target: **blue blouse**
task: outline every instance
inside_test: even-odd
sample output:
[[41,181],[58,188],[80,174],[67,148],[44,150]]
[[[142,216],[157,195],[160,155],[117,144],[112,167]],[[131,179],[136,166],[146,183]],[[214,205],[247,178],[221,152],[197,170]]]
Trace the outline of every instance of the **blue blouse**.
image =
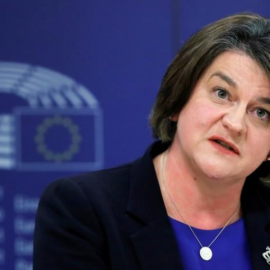
[[[203,260],[200,256],[200,249],[201,247],[187,225],[169,217],[170,222],[175,233],[182,262],[185,270],[240,270],[252,270],[251,260],[248,248],[248,242],[243,219],[240,219],[236,222],[230,225],[228,225],[222,233],[210,247],[213,253],[213,257],[208,261]],[[203,246],[208,246],[218,234],[221,229],[209,230],[203,230],[192,227]]]

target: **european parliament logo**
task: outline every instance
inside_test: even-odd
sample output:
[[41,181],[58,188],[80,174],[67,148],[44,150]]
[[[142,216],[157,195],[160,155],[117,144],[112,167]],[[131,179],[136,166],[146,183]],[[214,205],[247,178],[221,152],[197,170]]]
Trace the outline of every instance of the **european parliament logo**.
[[103,125],[101,109],[97,100],[88,89],[63,74],[41,67],[24,64],[5,62],[0,62],[0,169],[12,169],[33,171],[38,170],[77,170],[94,170],[102,168],[103,164]]

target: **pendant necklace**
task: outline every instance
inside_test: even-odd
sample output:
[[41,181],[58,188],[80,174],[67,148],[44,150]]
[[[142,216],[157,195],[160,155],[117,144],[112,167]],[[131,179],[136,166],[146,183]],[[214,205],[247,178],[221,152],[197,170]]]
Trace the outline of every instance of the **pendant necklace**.
[[237,211],[240,205],[240,203],[237,207],[225,225],[220,231],[217,235],[208,246],[203,246],[201,242],[192,228],[189,224],[185,219],[181,213],[177,206],[173,200],[170,194],[165,181],[164,170],[165,157],[167,153],[167,151],[166,151],[162,154],[161,161],[161,176],[163,185],[170,200],[172,204],[177,212],[188,226],[190,230],[201,247],[200,251],[200,255],[203,260],[208,261],[212,258],[213,254],[213,253],[210,247],[218,238],[228,225]]

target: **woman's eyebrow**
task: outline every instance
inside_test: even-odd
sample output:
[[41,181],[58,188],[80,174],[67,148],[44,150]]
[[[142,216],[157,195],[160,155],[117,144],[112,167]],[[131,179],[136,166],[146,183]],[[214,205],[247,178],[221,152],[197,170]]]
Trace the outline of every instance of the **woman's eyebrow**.
[[237,83],[231,78],[225,74],[219,71],[218,71],[214,73],[209,77],[211,78],[215,76],[217,76],[223,80],[228,84],[231,86],[236,87],[237,87]]
[[266,97],[261,97],[257,99],[258,101],[265,104],[270,105],[270,98]]

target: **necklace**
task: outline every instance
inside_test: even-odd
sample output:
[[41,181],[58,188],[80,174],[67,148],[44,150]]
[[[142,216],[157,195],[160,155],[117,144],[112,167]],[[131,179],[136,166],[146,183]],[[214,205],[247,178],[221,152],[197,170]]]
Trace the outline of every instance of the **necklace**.
[[192,228],[189,224],[185,219],[181,213],[177,206],[173,200],[168,189],[165,181],[164,170],[165,157],[167,153],[167,151],[166,151],[162,154],[161,161],[161,179],[166,192],[172,204],[185,223],[187,224],[190,230],[201,247],[200,251],[200,255],[202,259],[207,261],[211,259],[213,255],[213,253],[210,247],[218,238],[225,229],[232,219],[238,209],[240,205],[237,206],[237,207],[224,226],[217,235],[208,246],[203,246],[201,242]]

